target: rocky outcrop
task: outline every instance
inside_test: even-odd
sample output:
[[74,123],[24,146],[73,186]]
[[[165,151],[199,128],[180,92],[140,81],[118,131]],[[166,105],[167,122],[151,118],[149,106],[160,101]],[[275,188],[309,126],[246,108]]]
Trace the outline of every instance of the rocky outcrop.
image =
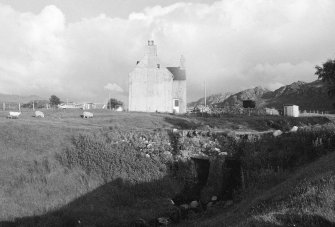
[[[208,105],[212,105],[223,102],[225,100],[233,94],[234,93],[228,92],[224,92],[226,93],[220,93],[211,95],[206,98],[206,104]],[[204,102],[205,98],[200,98],[200,99],[194,102],[188,103],[188,107],[191,108],[198,107],[196,106],[204,105],[205,101]]]

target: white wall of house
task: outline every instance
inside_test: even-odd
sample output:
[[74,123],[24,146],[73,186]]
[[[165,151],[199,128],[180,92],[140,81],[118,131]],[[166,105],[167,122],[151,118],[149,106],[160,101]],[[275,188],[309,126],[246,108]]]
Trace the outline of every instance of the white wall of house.
[[171,74],[168,70],[164,68],[156,69],[151,69],[139,67],[136,67],[134,71],[130,73],[129,78],[129,111],[156,112],[154,111],[165,112],[172,112],[172,106],[171,102],[172,92],[172,83],[173,79]]
[[174,99],[178,99],[179,101],[179,113],[186,113],[187,100],[186,99],[186,80],[175,80],[173,81],[173,85],[172,98]]
[[179,113],[186,113],[186,80],[173,80],[173,75],[166,67],[162,67],[158,58],[157,53],[156,45],[154,45],[153,41],[149,41],[144,58],[136,65],[134,70],[129,75],[129,111],[154,112],[173,112],[173,100],[178,99],[179,101]]
[[284,106],[284,116],[299,117],[300,112],[299,111],[299,106],[295,105],[286,105],[288,106]]

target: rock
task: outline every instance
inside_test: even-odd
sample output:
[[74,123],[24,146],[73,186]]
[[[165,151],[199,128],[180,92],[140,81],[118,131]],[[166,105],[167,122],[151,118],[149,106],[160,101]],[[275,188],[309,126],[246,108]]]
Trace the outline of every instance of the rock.
[[180,152],[182,157],[186,158],[190,158],[192,153],[192,151],[186,150],[181,150]]
[[209,208],[213,206],[213,202],[208,202],[210,203],[207,203],[206,207]]
[[212,196],[211,201],[217,201],[217,196]]
[[198,154],[192,154],[191,157],[194,158],[200,159],[204,159],[208,160],[209,158],[209,156],[201,152],[196,153]]
[[273,136],[276,137],[281,135],[284,133],[280,130],[277,130],[273,132]]
[[182,207],[180,208],[187,210],[191,207],[187,204],[183,204],[179,206]]
[[186,137],[188,134],[189,133],[185,130],[183,130],[182,133],[182,137]]
[[168,151],[164,151],[163,154],[164,156],[168,158],[172,157],[172,153]]
[[229,154],[226,152],[220,152],[219,155],[223,156],[227,156]]
[[148,154],[144,155],[148,158],[150,158],[150,155]]
[[293,126],[290,131],[291,132],[297,132],[298,131],[298,127],[297,126]]
[[218,148],[214,148],[214,151],[219,152],[220,152],[222,151]]
[[190,208],[197,208],[199,205],[198,201],[192,201],[190,204]]
[[178,129],[175,128],[171,131],[175,134],[178,133]]
[[167,217],[160,217],[156,219],[158,220],[157,221],[158,223],[166,226],[167,225],[170,223],[170,219]]

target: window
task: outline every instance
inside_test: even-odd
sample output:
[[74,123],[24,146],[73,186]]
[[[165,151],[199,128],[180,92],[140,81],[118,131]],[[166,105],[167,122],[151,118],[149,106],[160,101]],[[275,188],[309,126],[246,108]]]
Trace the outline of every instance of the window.
[[176,99],[174,101],[174,106],[177,107],[179,106],[179,101],[180,100]]

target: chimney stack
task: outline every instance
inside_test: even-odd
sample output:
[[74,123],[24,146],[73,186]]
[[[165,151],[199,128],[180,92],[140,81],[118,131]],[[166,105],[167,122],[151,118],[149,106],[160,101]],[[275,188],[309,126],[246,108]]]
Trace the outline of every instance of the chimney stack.
[[150,57],[150,56],[153,57],[157,56],[157,49],[156,45],[155,45],[153,40],[149,40],[148,43],[147,50],[146,54]]

